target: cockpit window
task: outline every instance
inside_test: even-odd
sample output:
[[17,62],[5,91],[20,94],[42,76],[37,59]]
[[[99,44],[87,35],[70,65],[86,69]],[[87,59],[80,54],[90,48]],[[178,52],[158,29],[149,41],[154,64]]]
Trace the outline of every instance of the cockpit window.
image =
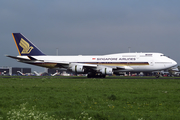
[[170,58],[170,57],[163,54],[159,56],[163,56],[166,57]]

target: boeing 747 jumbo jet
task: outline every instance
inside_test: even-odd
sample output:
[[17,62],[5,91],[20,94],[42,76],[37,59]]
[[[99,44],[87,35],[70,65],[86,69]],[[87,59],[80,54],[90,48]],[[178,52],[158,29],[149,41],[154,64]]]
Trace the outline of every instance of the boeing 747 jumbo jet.
[[12,35],[18,51],[19,52],[19,56],[12,56],[8,55],[6,56],[15,59],[20,62],[48,68],[62,68],[76,73],[77,74],[88,74],[87,76],[88,78],[99,77],[105,78],[106,75],[118,74],[120,72],[140,72],[157,71],[167,69],[177,65],[177,63],[173,60],[161,53],[121,53],[104,55],[74,56],[52,56],[46,55],[30,41],[24,36],[20,33],[12,33]]

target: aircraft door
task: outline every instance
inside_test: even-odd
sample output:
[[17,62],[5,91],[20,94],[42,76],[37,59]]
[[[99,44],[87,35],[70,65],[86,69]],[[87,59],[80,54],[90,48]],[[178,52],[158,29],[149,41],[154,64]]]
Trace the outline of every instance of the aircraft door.
[[149,64],[151,65],[149,66],[154,66],[154,61],[152,60],[150,60]]
[[136,53],[136,59],[139,59],[140,55],[139,53]]

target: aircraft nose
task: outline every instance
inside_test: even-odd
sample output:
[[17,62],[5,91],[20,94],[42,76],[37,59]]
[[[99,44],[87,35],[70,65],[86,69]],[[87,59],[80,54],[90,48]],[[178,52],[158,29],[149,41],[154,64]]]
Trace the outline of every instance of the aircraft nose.
[[175,66],[177,65],[177,62],[173,60],[172,61],[172,65]]

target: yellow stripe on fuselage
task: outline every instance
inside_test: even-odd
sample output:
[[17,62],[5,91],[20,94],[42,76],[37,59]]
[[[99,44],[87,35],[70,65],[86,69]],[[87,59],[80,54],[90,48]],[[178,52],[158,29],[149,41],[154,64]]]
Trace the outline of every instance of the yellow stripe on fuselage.
[[37,63],[32,65],[35,65],[43,67],[52,68],[56,68],[57,67],[57,63]]

